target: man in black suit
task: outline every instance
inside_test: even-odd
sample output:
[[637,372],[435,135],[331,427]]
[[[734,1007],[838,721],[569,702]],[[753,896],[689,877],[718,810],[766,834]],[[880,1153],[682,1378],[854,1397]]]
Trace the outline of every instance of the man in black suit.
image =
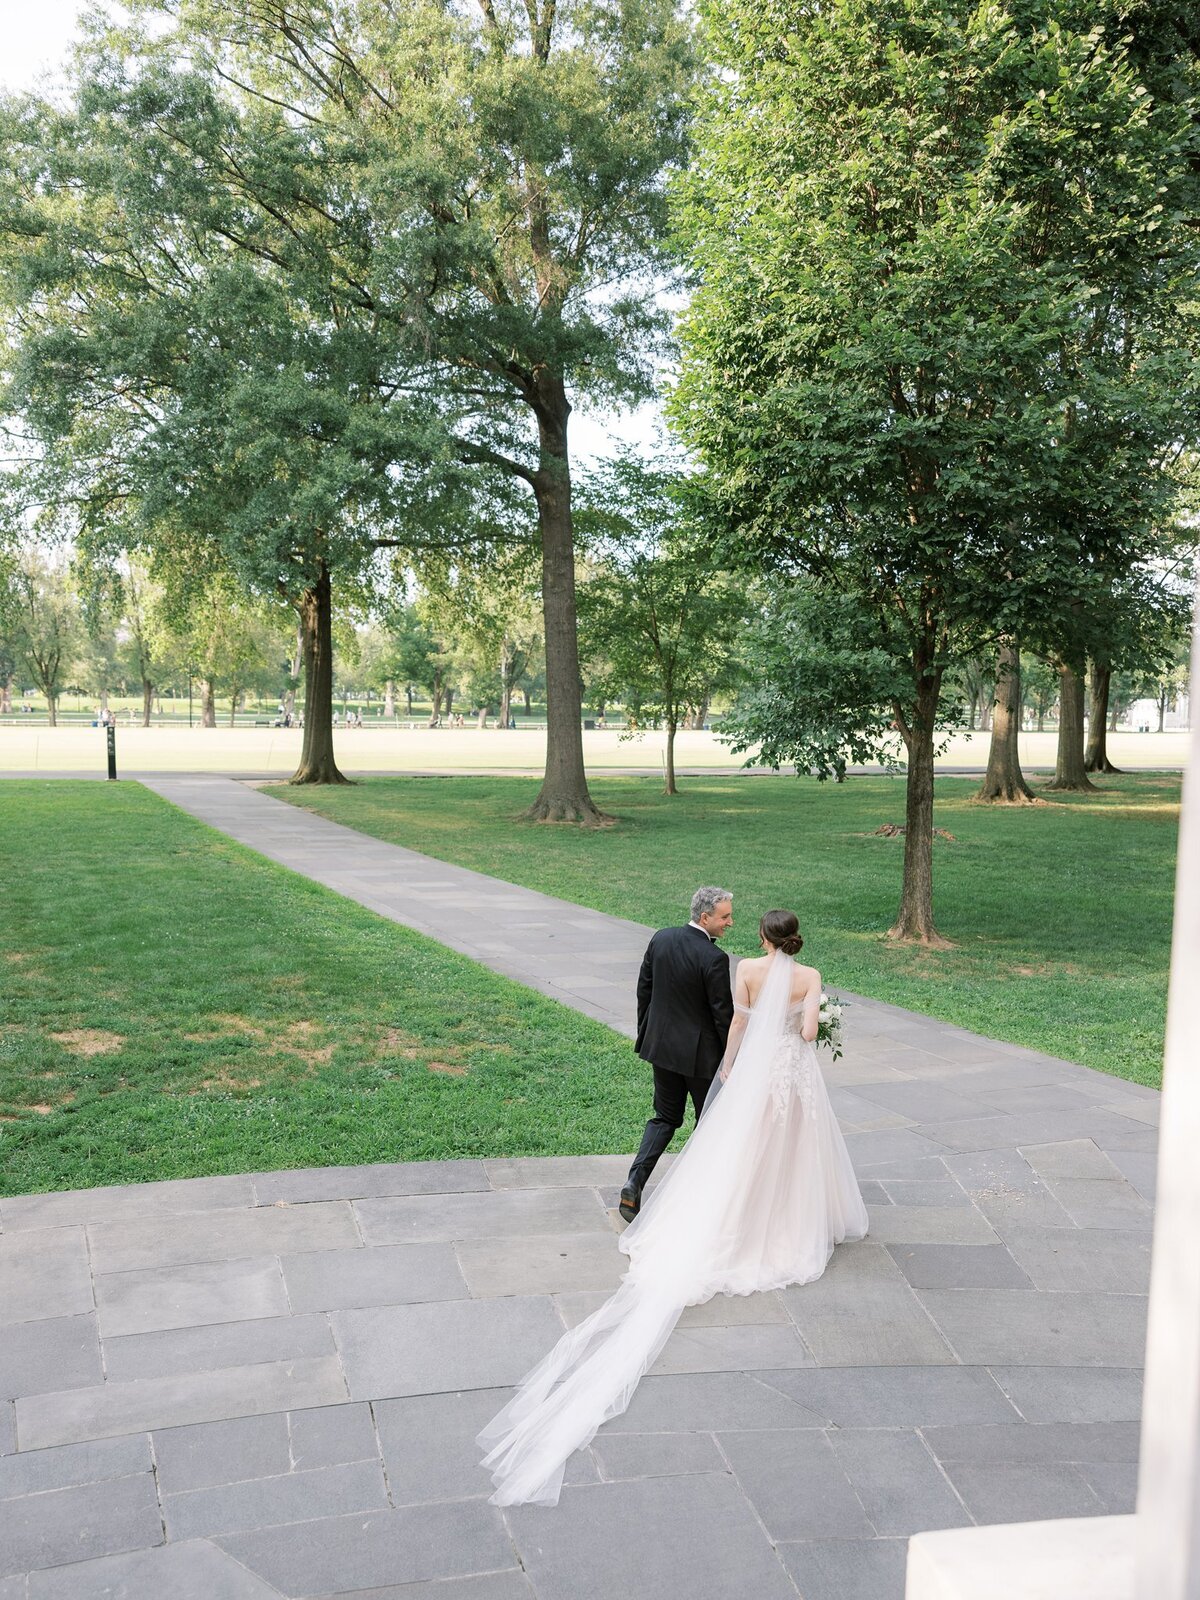
[[620,1197],[619,1212],[629,1222],[639,1212],[642,1191],[657,1161],[684,1120],[689,1094],[698,1119],[710,1086],[723,1057],[733,1013],[729,959],[714,943],[732,926],[732,893],[725,889],[709,885],[696,890],[691,903],[691,921],[685,926],[656,931],[647,949],[637,982],[638,1028],[635,1047],[639,1056],[653,1065],[654,1109]]

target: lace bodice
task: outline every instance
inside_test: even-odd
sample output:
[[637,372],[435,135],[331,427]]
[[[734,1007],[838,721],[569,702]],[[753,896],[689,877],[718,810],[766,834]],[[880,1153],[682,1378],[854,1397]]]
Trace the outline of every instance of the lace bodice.
[[[791,1096],[798,1095],[805,1114],[812,1114],[814,1099],[814,1074],[819,1070],[814,1047],[802,1037],[803,1016],[806,1002],[802,999],[791,1004],[787,1011],[782,1034],[769,1064],[769,1085],[772,1120],[778,1120],[785,1116]],[[735,1003],[735,1011],[749,1018],[754,1008]]]

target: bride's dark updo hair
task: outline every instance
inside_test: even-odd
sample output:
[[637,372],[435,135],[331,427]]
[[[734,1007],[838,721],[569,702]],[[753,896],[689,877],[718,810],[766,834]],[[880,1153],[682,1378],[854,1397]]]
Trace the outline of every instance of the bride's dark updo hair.
[[796,954],[803,947],[803,940],[799,930],[798,918],[793,912],[781,909],[768,911],[762,918],[760,924],[760,936],[789,956]]

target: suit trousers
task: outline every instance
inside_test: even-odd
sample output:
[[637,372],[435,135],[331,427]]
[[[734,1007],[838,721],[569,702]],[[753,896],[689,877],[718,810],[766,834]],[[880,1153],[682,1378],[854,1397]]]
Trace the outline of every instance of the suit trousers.
[[629,1172],[629,1180],[643,1188],[658,1160],[683,1122],[689,1095],[693,1103],[696,1119],[700,1116],[712,1081],[711,1077],[688,1076],[655,1066],[653,1070],[654,1084],[654,1115],[646,1125],[640,1146]]

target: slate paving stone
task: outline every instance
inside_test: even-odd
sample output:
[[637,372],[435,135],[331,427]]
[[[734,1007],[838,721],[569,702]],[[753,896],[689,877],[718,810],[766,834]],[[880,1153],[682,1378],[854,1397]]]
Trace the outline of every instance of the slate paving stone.
[[2,1400],[0,1404],[0,1458],[16,1450],[15,1406],[11,1400]]
[[1050,1183],[1051,1192],[1078,1227],[1089,1229],[1124,1229],[1149,1233],[1153,1220],[1153,1209],[1128,1183],[1083,1179],[1062,1179]]
[[729,1595],[753,1595],[755,1600],[796,1600],[795,1590],[736,1483],[727,1473],[600,1484],[564,1490],[558,1508],[519,1507],[509,1510],[508,1523],[538,1600],[612,1600],[621,1596],[688,1596],[690,1600],[728,1600]]
[[886,1194],[892,1203],[908,1207],[970,1207],[971,1201],[957,1181],[948,1177],[923,1179],[908,1179],[896,1178],[880,1180],[879,1186]]
[[254,1192],[249,1176],[218,1176],[4,1198],[0,1200],[0,1224],[6,1234],[17,1229],[80,1226],[130,1219],[140,1221],[150,1217],[170,1217],[192,1212],[213,1211],[254,1205]]
[[361,1243],[348,1202],[329,1202],[290,1206],[267,1206],[237,1211],[170,1217],[159,1220],[96,1224],[89,1230],[94,1272],[107,1273],[313,1250],[357,1248]]
[[101,1338],[288,1315],[288,1298],[278,1263],[274,1257],[202,1262],[190,1265],[97,1275],[95,1285]]
[[553,1294],[575,1290],[615,1290],[628,1268],[628,1259],[619,1252],[613,1232],[591,1233],[471,1240],[466,1240],[452,1246],[470,1294],[476,1298],[516,1295]]
[[291,1412],[288,1418],[292,1464],[297,1471],[362,1461],[373,1461],[379,1458],[379,1444],[376,1436],[374,1420],[369,1405],[353,1403]]
[[333,1313],[333,1326],[352,1399],[369,1399],[515,1384],[555,1345],[563,1330],[548,1298],[515,1298],[355,1310]]
[[12,1399],[54,1388],[82,1387],[100,1383],[104,1377],[95,1315],[58,1319],[46,1319],[5,1327],[0,1342],[0,1397]]
[[82,1227],[27,1229],[0,1236],[0,1321],[6,1324],[35,1319],[62,1318],[90,1312],[94,1308],[86,1236]]
[[903,1428],[958,1423],[1003,1423],[1020,1421],[1017,1413],[987,1369],[976,1367],[899,1366],[874,1368],[823,1368],[760,1374],[763,1380],[830,1426],[841,1428]]
[[1141,1362],[1145,1344],[1146,1301],[1135,1295],[1061,1294],[1014,1290],[920,1290],[921,1300],[961,1360],[968,1365],[1062,1365],[1133,1366]]
[[331,1596],[314,1597],[314,1600],[537,1600],[524,1572],[513,1569],[508,1571],[433,1582],[379,1587]]
[[0,1461],[0,1501],[150,1472],[152,1467],[149,1439],[142,1434],[123,1438],[66,1445],[43,1450],[26,1450]]
[[975,1465],[955,1462],[947,1467],[947,1474],[976,1521],[981,1524],[1039,1521],[1057,1518],[1095,1516],[1102,1513],[1101,1503],[1076,1468],[1064,1462],[1049,1466],[1001,1464]]
[[594,1190],[571,1188],[545,1191],[514,1190],[502,1193],[460,1194],[432,1197],[385,1198],[356,1202],[355,1207],[367,1245],[468,1240],[493,1237],[509,1239],[534,1234],[611,1233],[611,1222]]
[[1009,1252],[1037,1289],[1062,1292],[1099,1292],[1147,1294],[1149,1286],[1150,1258],[1150,1234],[1141,1232],[1082,1229],[1075,1230],[1014,1228],[1007,1231],[1006,1242]]
[[954,1363],[955,1355],[883,1245],[869,1239],[837,1249],[823,1277],[812,1284],[780,1291],[787,1309],[818,1364],[842,1366],[903,1365]]
[[943,1153],[941,1145],[924,1134],[905,1129],[898,1129],[846,1134],[846,1142],[855,1170],[866,1176],[879,1176],[878,1167],[902,1162],[940,1157]]
[[995,1109],[940,1083],[918,1080],[905,1083],[864,1086],[857,1092],[862,1099],[875,1102],[888,1110],[899,1113],[922,1125],[939,1121],[964,1120],[996,1113]]
[[993,1378],[1023,1418],[1031,1424],[1058,1422],[1077,1423],[1138,1420],[1141,1415],[1143,1378],[1140,1369],[1131,1367],[992,1366]]
[[244,1565],[288,1596],[339,1595],[356,1590],[417,1583],[475,1573],[492,1573],[518,1565],[498,1509],[482,1501],[472,1500],[401,1508],[331,1518],[225,1536],[216,1542]]
[[712,1435],[696,1433],[653,1434],[609,1434],[595,1442],[593,1451],[603,1479],[610,1481],[719,1472],[728,1470]]
[[593,1187],[612,1186],[620,1187],[628,1172],[632,1155],[597,1155],[593,1156],[524,1158],[504,1160],[485,1160],[482,1164],[488,1183],[493,1190]]
[[1143,1198],[1152,1203],[1155,1197],[1157,1174],[1157,1153],[1145,1153],[1116,1151],[1111,1154],[1111,1158],[1127,1181]]
[[893,1203],[891,1197],[885,1188],[883,1182],[876,1180],[861,1180],[859,1186],[863,1200],[869,1206],[889,1205]]
[[165,1495],[174,1495],[251,1478],[274,1476],[287,1471],[291,1461],[288,1416],[279,1412],[155,1430],[152,1436],[160,1486]]
[[279,1591],[207,1541],[191,1541],[59,1567],[30,1575],[28,1600],[284,1600]]
[[948,1485],[938,1465],[915,1431],[874,1428],[835,1431],[828,1435],[838,1462],[849,1480],[876,1533],[884,1536],[909,1535],[930,1529],[969,1525],[971,1517]]
[[651,1370],[652,1374],[736,1371],[747,1372],[780,1366],[804,1366],[813,1364],[813,1358],[790,1321],[784,1324],[743,1324],[732,1327],[693,1325],[676,1328]]
[[369,1164],[357,1167],[335,1167],[253,1174],[251,1180],[258,1205],[347,1200],[375,1197],[488,1190],[489,1184],[482,1162],[475,1160],[446,1160],[423,1162]]
[[22,1574],[5,1577],[0,1577],[0,1600],[27,1600],[28,1593],[27,1580],[26,1576]]
[[[377,1401],[373,1407],[394,1505],[416,1505],[424,1502],[485,1498],[494,1491],[489,1473],[480,1465],[481,1453],[474,1440],[481,1430],[511,1398],[511,1388],[500,1388],[416,1396],[406,1399]],[[576,1452],[566,1464],[564,1483],[596,1482],[599,1473],[589,1451]]]
[[1028,1288],[1033,1286],[1030,1279],[1003,1245],[935,1244],[889,1244],[889,1253],[913,1288]]
[[1098,1500],[1104,1515],[1125,1515],[1134,1513],[1136,1509],[1138,1481],[1137,1462],[1097,1462],[1075,1465],[1073,1470],[1082,1477]]
[[1054,1462],[1135,1462],[1138,1458],[1140,1431],[1138,1423],[1122,1421],[1074,1424],[1060,1423],[997,1426],[965,1424],[942,1427],[927,1427],[922,1431],[930,1449],[940,1462],[1031,1464]]
[[821,1430],[798,1430],[751,1434],[720,1431],[716,1438],[741,1487],[773,1541],[813,1538],[870,1538],[875,1532],[828,1437]]
[[469,1293],[452,1246],[444,1244],[373,1246],[359,1250],[317,1251],[280,1258],[283,1276],[292,1309],[299,1312],[332,1310],[464,1298]]
[[981,1212],[970,1206],[914,1206],[893,1204],[871,1213],[870,1237],[881,1243],[987,1245],[997,1243],[997,1234]]
[[1134,1137],[1134,1123],[1110,1112],[1085,1107],[1080,1111],[1010,1114],[1004,1113],[983,1118],[923,1125],[924,1135],[952,1151],[966,1152],[1018,1148],[1032,1144],[1091,1139],[1103,1146],[1107,1141]]
[[104,1385],[19,1399],[17,1405],[18,1435],[23,1448],[37,1448],[76,1440],[114,1436],[147,1429],[281,1410],[299,1404],[317,1406],[346,1399],[345,1378],[335,1358],[319,1358],[193,1373],[183,1376]]
[[744,1373],[704,1373],[643,1378],[626,1412],[602,1426],[598,1440],[612,1433],[637,1433],[695,1431],[770,1431],[821,1427],[824,1419],[779,1392],[773,1385]]
[[22,1496],[0,1501],[0,1574],[8,1575],[162,1543],[163,1535],[153,1477],[148,1470],[137,1475]]
[[1095,1179],[1122,1182],[1122,1175],[1111,1159],[1090,1138],[1052,1143],[1027,1145],[1018,1150],[1022,1158],[1044,1181],[1051,1182],[1061,1179]]
[[387,1507],[388,1501],[380,1463],[376,1460],[341,1464],[309,1471],[293,1471],[274,1477],[260,1478],[163,1497],[163,1510],[169,1539],[176,1540],[220,1535]]
[[336,1355],[329,1319],[322,1315],[293,1315],[289,1317],[264,1319],[109,1338],[104,1341],[104,1363],[109,1382],[180,1376],[199,1371]]
[[904,1600],[907,1539],[881,1539],[844,1541],[831,1539],[779,1544],[779,1554],[804,1600]]
[[945,1163],[947,1169],[959,1181],[973,1203],[988,1219],[1002,1237],[1009,1226],[1074,1227],[1073,1219],[1029,1166],[1014,1149],[983,1153],[948,1154]]

